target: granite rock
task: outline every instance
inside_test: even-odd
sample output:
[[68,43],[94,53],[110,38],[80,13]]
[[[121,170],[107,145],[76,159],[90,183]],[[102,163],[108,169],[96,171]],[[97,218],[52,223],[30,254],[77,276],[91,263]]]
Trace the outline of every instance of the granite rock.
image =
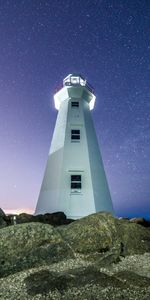
[[[125,299],[132,300],[149,299],[150,295],[150,280],[148,268],[150,264],[150,229],[124,219],[119,220],[113,217],[110,213],[100,212],[75,221],[69,225],[55,226],[34,222],[14,225],[5,227],[0,229],[0,298],[13,300],[22,299],[73,299],[87,299],[91,300],[99,299],[103,300],[107,299],[116,300]],[[24,218],[30,220],[30,216],[21,216]]]
[[25,269],[41,265],[51,264],[53,262],[58,261],[67,257],[74,257],[72,251],[62,238],[58,231],[54,230],[52,226],[47,224],[35,223],[27,223],[25,224],[16,225],[5,227],[0,230],[0,276],[5,276],[12,273]]

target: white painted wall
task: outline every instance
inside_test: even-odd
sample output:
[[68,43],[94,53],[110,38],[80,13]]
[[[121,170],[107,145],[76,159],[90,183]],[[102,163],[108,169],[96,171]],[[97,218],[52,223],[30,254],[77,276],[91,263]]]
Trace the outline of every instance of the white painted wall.
[[[92,96],[86,87],[80,86],[76,87],[64,87],[59,92],[59,110],[48,159],[39,197],[36,209],[36,214],[49,212],[62,211],[70,218],[79,218],[98,211],[109,211],[113,213],[112,203],[99,148],[89,106]],[[70,176],[76,174],[82,176],[82,188],[80,193],[72,193],[70,186]],[[71,142],[71,129],[80,129],[81,136],[79,142]],[[71,101],[79,101],[79,108],[71,107]]]

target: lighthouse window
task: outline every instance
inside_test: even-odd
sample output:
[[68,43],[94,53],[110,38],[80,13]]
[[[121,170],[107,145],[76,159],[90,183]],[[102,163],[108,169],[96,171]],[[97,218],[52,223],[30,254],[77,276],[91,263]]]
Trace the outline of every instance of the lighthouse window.
[[71,175],[71,189],[81,189],[81,175]]
[[71,83],[74,84],[79,84],[79,77],[71,77]]
[[74,107],[79,107],[79,102],[71,102],[71,106]]
[[76,130],[74,129],[72,130],[71,131],[71,140],[75,140],[73,141],[77,140],[80,140],[80,130]]

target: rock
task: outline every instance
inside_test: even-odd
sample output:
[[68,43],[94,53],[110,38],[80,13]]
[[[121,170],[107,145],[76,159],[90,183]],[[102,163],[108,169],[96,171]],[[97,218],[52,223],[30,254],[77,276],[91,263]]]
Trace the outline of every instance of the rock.
[[[3,300],[36,299],[63,299],[68,300],[72,299],[79,300],[96,300],[137,299],[150,299],[150,229],[124,219],[119,220],[108,213],[100,212],[75,221],[68,225],[54,227],[49,224],[43,224],[36,221],[28,223],[34,216],[22,214],[20,220],[27,221],[27,223],[8,226],[0,229],[0,296]],[[55,215],[53,221],[55,224],[60,224],[62,219],[65,223],[65,217],[60,214],[60,217]],[[43,217],[37,216],[46,222],[52,221],[52,216],[47,215]]]
[[[132,271],[119,271],[116,273],[106,273],[107,269],[103,270],[97,268],[96,265],[82,265],[81,261],[76,263],[77,259],[68,261],[62,261],[50,266],[36,267],[32,269],[16,273],[5,278],[0,278],[0,295],[3,300],[37,299],[68,300],[74,299],[77,300],[84,300],[82,299],[91,300],[115,300],[126,299],[130,300],[134,299],[139,300],[144,299],[146,300],[150,298],[150,278],[137,274]],[[132,258],[136,269],[137,261],[140,261],[140,257],[136,256]],[[143,261],[143,271],[147,265],[147,260]]]
[[107,251],[111,249],[116,241],[117,237],[117,231],[115,223],[115,220],[110,213],[98,213],[97,214],[93,214],[78,220],[69,225],[69,226],[61,228],[61,227],[57,228],[63,237],[70,245],[74,250],[75,252],[84,254],[95,253],[95,252],[102,253]]
[[99,269],[103,272],[104,271],[108,274],[118,274],[116,273],[127,271],[128,273],[131,272],[135,273],[138,275],[150,278],[150,253],[145,253],[141,255],[133,255],[124,257],[120,257],[120,261],[117,263],[110,264],[109,266],[105,266]]
[[144,222],[145,221],[144,218],[133,218],[129,220],[131,221],[129,222],[137,223],[135,224],[140,224]]
[[143,218],[134,218],[130,219],[130,222],[135,223],[141,225],[145,227],[150,227],[150,221],[146,220]]
[[[29,296],[35,296],[40,293],[41,294],[46,296],[46,295],[49,291],[52,292],[56,290],[58,290],[61,294],[69,289],[76,288],[81,289],[79,288],[84,287],[88,284],[92,284],[93,282],[104,288],[112,286],[113,287],[114,286],[122,288],[124,287],[124,283],[118,279],[114,277],[107,275],[96,270],[93,266],[90,266],[86,268],[78,268],[74,270],[70,270],[65,272],[60,272],[60,273],[52,271],[46,270],[42,270],[38,272],[33,273],[26,277],[25,282]],[[43,282],[43,284],[40,283]]]
[[130,221],[121,220],[117,220],[116,218],[116,223],[118,235],[118,239],[120,240],[121,244],[121,255],[123,256],[137,254],[142,254],[146,252],[150,252],[150,232],[149,228],[145,228],[135,223],[131,223]]
[[[5,226],[8,225],[8,226],[10,225],[26,223],[35,222],[39,222],[52,225],[55,226],[66,225],[71,223],[75,220],[69,219],[67,219],[65,214],[62,212],[57,212],[52,214],[48,213],[43,215],[33,215],[25,213],[22,213],[18,215],[4,215],[1,217],[0,215],[0,218],[3,218],[5,222]],[[14,217],[16,218],[14,222]]]
[[74,257],[72,250],[70,248],[64,241],[60,235],[51,225],[38,223],[28,223],[26,224],[15,225],[13,226],[9,226],[0,230],[0,276],[4,276],[21,270],[33,267],[58,261],[62,259],[70,257]]
[[34,216],[30,214],[24,213],[22,213],[18,215],[17,216],[16,220],[17,224],[25,223],[34,222],[35,220],[35,216]]
[[16,221],[17,215],[9,214],[11,215],[5,215],[3,218],[5,222],[6,225],[4,226],[8,226],[16,224]]
[[121,271],[123,272],[119,272],[115,274],[115,278],[116,278],[127,284],[128,283],[130,285],[142,287],[150,287],[150,278],[149,278],[142,276],[139,275],[131,271]]
[[[113,217],[110,213],[101,212],[99,213],[93,214],[72,223],[66,226],[53,227],[48,224],[44,224],[36,222],[19,224],[0,229],[0,272],[1,276],[7,275],[22,270],[44,265],[50,265],[62,260],[67,260],[70,258],[82,258],[85,262],[94,263],[99,267],[103,267],[119,261],[121,256],[133,255],[134,254],[142,254],[146,252],[150,252],[150,232],[149,228],[145,228],[135,223],[132,223],[127,220],[119,220]],[[55,224],[60,224],[61,217],[55,215],[53,220]],[[30,215],[26,215],[22,214],[22,220],[30,220]],[[44,215],[45,221],[50,220],[49,215]]]
[[4,211],[0,208],[0,217],[4,217],[5,215]]
[[53,214],[47,213],[43,215],[34,215],[23,213],[19,214],[17,217],[17,224],[32,222],[39,222],[47,224],[50,224],[54,226],[58,226],[70,223],[74,221],[69,219],[67,221],[66,215],[62,212],[58,212],[54,213],[51,213]]
[[47,213],[43,215],[36,215],[35,217],[35,221],[42,222],[42,223],[46,223],[50,224],[54,226],[58,226],[61,225],[66,224],[66,219],[67,219],[65,214],[62,212],[58,212],[54,213],[51,213],[53,214]]
[[7,225],[7,224],[3,217],[0,216],[0,228],[6,227]]
[[0,207],[0,228],[2,228],[6,226],[7,226],[7,221],[6,223],[5,218],[6,216],[4,212]]
[[119,220],[113,217],[110,213],[101,212],[99,213],[93,214],[81,219],[76,221],[68,226],[63,228],[59,227],[58,229],[61,234],[66,242],[68,242],[75,252],[80,253],[86,255],[92,259],[99,256],[100,260],[104,258],[106,262],[106,256],[108,261],[108,257],[115,257],[112,259],[118,259],[120,255],[124,256],[128,255],[145,253],[150,251],[150,233],[149,229],[143,227],[136,224],[132,224],[127,220]]

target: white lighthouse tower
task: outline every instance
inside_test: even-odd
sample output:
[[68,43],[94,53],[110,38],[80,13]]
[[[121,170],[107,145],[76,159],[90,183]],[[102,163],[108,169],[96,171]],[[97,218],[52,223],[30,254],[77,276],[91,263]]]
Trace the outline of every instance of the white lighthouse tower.
[[102,160],[94,127],[90,110],[93,109],[95,101],[95,96],[93,90],[83,77],[79,75],[71,74],[63,80],[63,86],[54,96],[55,107],[59,111],[58,114],[53,136],[45,172],[35,213],[40,214],[49,212],[50,213],[62,211],[66,214],[68,218],[72,218],[76,219],[100,211],[104,211],[113,212],[112,202],[107,182]]

